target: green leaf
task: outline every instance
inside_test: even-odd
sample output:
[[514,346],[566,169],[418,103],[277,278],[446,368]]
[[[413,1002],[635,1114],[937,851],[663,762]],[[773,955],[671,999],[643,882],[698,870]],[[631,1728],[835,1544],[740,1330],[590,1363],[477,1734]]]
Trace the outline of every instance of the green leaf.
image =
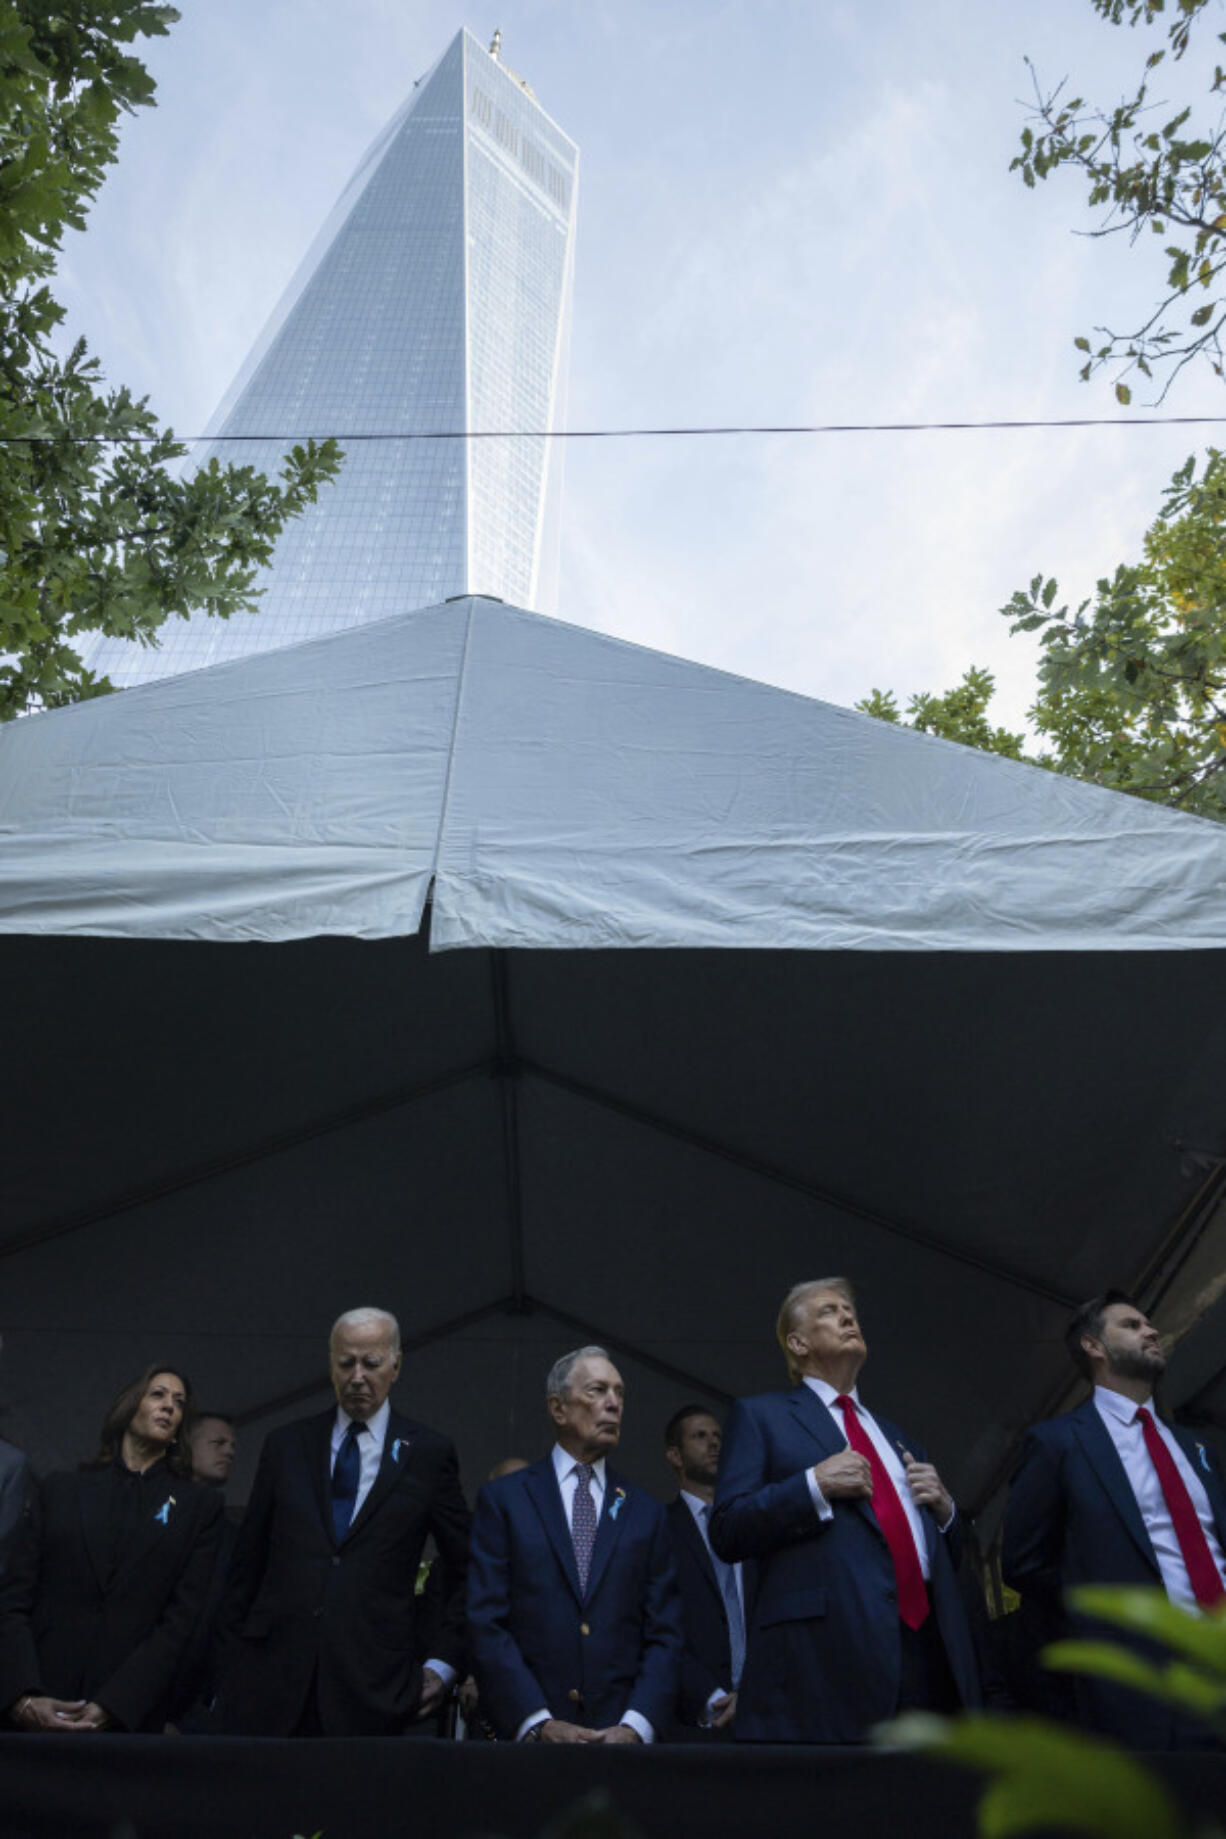
[[1114,387],[1116,399],[1121,404],[1127,406],[1131,401],[1131,391],[1129,387],[1122,382],[1117,381]]
[[1186,1610],[1171,1602],[1162,1589],[1121,1586],[1095,1585],[1078,1587],[1069,1593],[1069,1606],[1077,1612],[1147,1636],[1218,1676],[1226,1686],[1226,1606],[1210,1612]]
[[1042,1827],[1089,1835],[1096,1839],[1182,1839],[1183,1829],[1178,1809],[1163,1783],[1133,1757],[1083,1733],[1030,1718],[966,1714],[950,1722],[921,1713],[901,1717],[878,1734],[881,1741],[922,1750],[989,1773],[993,1779],[980,1806],[979,1826],[982,1839],[1004,1839]]

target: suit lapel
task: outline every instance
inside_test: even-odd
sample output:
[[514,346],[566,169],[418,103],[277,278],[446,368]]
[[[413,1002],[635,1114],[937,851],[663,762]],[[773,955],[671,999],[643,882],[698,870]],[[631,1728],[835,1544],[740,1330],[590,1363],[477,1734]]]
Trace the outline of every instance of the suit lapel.
[[395,1487],[406,1465],[411,1444],[411,1424],[392,1413],[388,1420],[380,1467],[373,1483],[360,1509],[351,1522],[344,1537],[346,1542],[361,1528],[378,1509]]
[[1219,1543],[1226,1552],[1226,1499],[1216,1471],[1209,1461],[1204,1442],[1196,1437],[1195,1432],[1168,1424],[1207,1496]]
[[819,1453],[818,1460],[838,1453],[846,1447],[846,1439],[835,1423],[833,1415],[814,1390],[802,1380],[789,1396],[789,1402],[794,1415],[816,1443]]
[[1160,1567],[1121,1459],[1092,1397],[1070,1415],[1074,1430],[1095,1476],[1139,1549],[1156,1574],[1160,1575]]
[[580,1589],[571,1536],[563,1508],[560,1489],[551,1457],[546,1458],[530,1467],[525,1476],[525,1487],[552,1543],[567,1580],[577,1600],[582,1603],[583,1594]]
[[335,1544],[331,1505],[331,1438],[336,1419],[335,1410],[306,1421],[304,1426],[307,1461],[312,1491],[324,1530],[329,1541]]
[[[847,1446],[847,1440],[830,1409],[812,1388],[802,1380],[790,1395],[790,1402],[794,1415],[811,1435],[818,1450],[818,1461],[843,1451]],[[853,1504],[872,1528],[881,1536],[880,1525],[868,1502],[857,1499]]]
[[[931,1508],[919,1505],[917,1509],[922,1527],[931,1578],[936,1551],[941,1542],[942,1536]],[[908,1440],[898,1426],[874,1412],[872,1417],[902,1461],[904,1448],[914,1453],[914,1443]],[[896,1489],[901,1495],[903,1486],[896,1485]]]
[[181,1482],[160,1463],[158,1468],[164,1471],[159,1478],[159,1484],[147,1501],[147,1510],[142,1516],[135,1534],[118,1557],[114,1574],[115,1580],[133,1570],[139,1570],[150,1549],[177,1533],[179,1515],[188,1510],[187,1482]]
[[110,1492],[108,1470],[99,1468],[83,1471],[79,1495],[83,1542],[100,1592],[105,1592],[109,1585],[108,1538],[107,1514]]
[[672,1514],[684,1546],[697,1566],[704,1580],[722,1607],[722,1595],[709,1552],[701,1532],[687,1503],[679,1497],[669,1510]]
[[629,1506],[629,1492],[624,1482],[606,1464],[604,1500],[598,1524],[588,1576],[585,1601],[594,1595],[620,1534],[621,1522]]

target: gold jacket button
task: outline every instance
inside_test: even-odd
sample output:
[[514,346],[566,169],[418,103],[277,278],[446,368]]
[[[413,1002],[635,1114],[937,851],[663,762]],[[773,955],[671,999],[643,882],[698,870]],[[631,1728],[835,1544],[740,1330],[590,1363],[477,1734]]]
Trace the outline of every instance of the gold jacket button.
[[585,1622],[580,1624],[580,1634],[587,1637],[590,1633],[590,1626]]
[[568,1691],[567,1696],[569,1701],[576,1704],[580,1702],[582,1695],[578,1689],[573,1688]]

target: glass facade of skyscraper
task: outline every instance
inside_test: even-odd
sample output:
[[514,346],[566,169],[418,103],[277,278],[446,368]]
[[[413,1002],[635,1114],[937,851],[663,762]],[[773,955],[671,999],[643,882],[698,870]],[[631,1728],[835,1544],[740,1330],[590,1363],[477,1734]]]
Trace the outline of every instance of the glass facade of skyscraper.
[[[294,440],[337,434],[347,454],[341,475],[282,533],[257,613],[224,621],[202,617],[168,623],[156,650],[104,639],[85,660],[120,684],[133,684],[300,641],[469,591],[492,594],[520,605],[550,609],[549,496],[557,487],[556,444],[519,433],[553,427],[566,357],[578,152],[515,75],[463,30],[369,150],[221,408],[196,459],[234,460],[274,474]],[[516,438],[400,438],[465,432]]]

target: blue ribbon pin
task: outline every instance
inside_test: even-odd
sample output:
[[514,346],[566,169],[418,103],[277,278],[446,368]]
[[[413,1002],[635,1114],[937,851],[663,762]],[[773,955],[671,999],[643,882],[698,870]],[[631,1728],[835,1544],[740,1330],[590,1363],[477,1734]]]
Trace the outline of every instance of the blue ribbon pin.
[[1207,1452],[1204,1444],[1198,1441],[1195,1446],[1199,1455],[1202,1468],[1208,1474],[1212,1473],[1208,1459]]
[[403,1445],[402,1440],[398,1438],[394,1442],[392,1448],[391,1455],[393,1462],[398,1463],[400,1458],[400,1452]]
[[156,1521],[164,1526],[168,1524],[170,1509],[175,1503],[175,1497],[170,1495],[153,1517]]
[[626,1494],[624,1489],[617,1487],[615,1498],[610,1508],[610,1516],[611,1520],[616,1520],[618,1514],[626,1498]]

